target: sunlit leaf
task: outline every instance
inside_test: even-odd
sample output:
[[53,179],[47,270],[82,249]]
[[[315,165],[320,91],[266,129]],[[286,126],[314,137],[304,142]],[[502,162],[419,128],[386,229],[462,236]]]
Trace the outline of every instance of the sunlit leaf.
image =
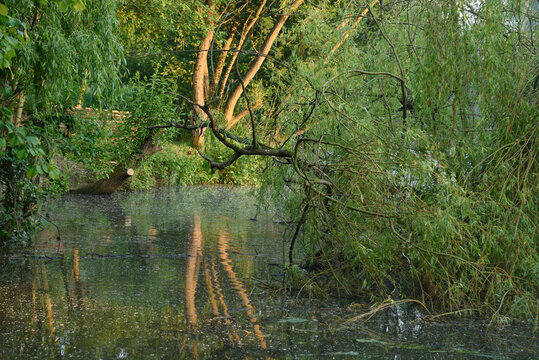
[[60,171],[56,168],[52,168],[48,173],[51,179],[55,180],[59,179],[60,173]]
[[81,1],[75,1],[73,7],[74,10],[77,11],[81,11],[85,9],[85,4]]
[[38,173],[38,172],[35,166],[31,166],[26,172],[26,176],[31,179],[35,177]]
[[33,145],[39,145],[40,142],[38,138],[34,136],[30,136],[26,138],[27,142]]
[[21,160],[25,159],[28,155],[28,153],[27,149],[23,148],[21,149],[19,149],[16,154],[17,159]]

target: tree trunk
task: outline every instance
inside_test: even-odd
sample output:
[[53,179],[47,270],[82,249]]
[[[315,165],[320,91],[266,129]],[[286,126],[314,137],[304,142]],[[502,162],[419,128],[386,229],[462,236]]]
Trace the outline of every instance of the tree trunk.
[[14,118],[13,119],[13,124],[17,127],[21,126],[22,124],[22,119],[23,111],[25,100],[25,96],[24,92],[20,92],[19,99]]
[[263,9],[264,9],[267,0],[263,0],[260,5],[251,21],[244,26],[243,30],[237,45],[236,52],[232,55],[232,59],[228,65],[221,83],[218,97],[219,101],[219,110],[221,105],[221,101],[224,93],[226,84],[229,76],[243,46],[248,35],[258,20]]
[[134,168],[138,167],[144,156],[149,156],[160,150],[160,148],[153,144],[153,137],[151,132],[147,136],[142,147],[141,152],[128,159],[125,163],[121,163],[116,166],[112,174],[108,178],[99,180],[91,184],[86,185],[76,189],[70,190],[70,193],[100,195],[107,194],[111,194],[121,188],[127,179],[134,174]]
[[219,55],[213,78],[210,89],[210,97],[213,97],[218,86],[220,82],[221,76],[225,65],[226,59],[232,43],[236,31],[238,26],[238,22],[235,22],[230,30],[229,35],[222,49],[222,51]]
[[[208,29],[208,33],[200,45],[193,73],[192,84],[193,101],[197,104],[204,105],[206,104],[206,100],[209,94],[209,77],[207,60],[214,34],[212,29]],[[197,149],[203,148],[203,138],[204,130],[202,129],[192,130],[192,146]],[[207,116],[200,108],[195,106],[195,111],[194,115],[191,119],[191,124],[196,125],[197,120],[205,121],[207,120]]]

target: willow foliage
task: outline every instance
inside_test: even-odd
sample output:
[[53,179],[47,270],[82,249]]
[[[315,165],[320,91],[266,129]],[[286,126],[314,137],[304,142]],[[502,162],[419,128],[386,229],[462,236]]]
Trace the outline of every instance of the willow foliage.
[[14,16],[27,24],[29,41],[27,46],[21,48],[20,54],[14,61],[13,66],[15,80],[26,92],[34,113],[47,111],[53,113],[58,111],[53,105],[62,109],[69,108],[77,104],[81,96],[86,83],[90,85],[97,99],[102,100],[118,91],[118,72],[121,61],[122,46],[117,39],[115,28],[117,24],[115,13],[116,0],[85,1],[85,7],[66,7],[55,1],[39,2],[28,0],[6,2]]
[[58,127],[61,122],[68,123],[67,111],[78,104],[88,86],[100,105],[118,91],[119,79],[118,74],[122,48],[115,35],[115,0],[40,0],[9,0],[1,4],[7,14],[0,14],[0,28],[3,40],[9,40],[12,46],[6,53],[4,48],[0,60],[1,95],[0,120],[0,246],[7,243],[24,244],[36,225],[35,214],[39,200],[51,190],[42,185],[49,179],[57,180],[60,175],[59,168],[50,161],[65,140],[59,133]]
[[[474,309],[501,321],[516,316],[528,316],[537,312],[536,290],[538,278],[536,239],[537,199],[537,98],[536,9],[531,1],[490,1],[473,4],[454,0],[446,2],[414,1],[377,3],[355,29],[347,19],[356,19],[365,6],[338,7],[340,3],[323,2],[308,12],[287,35],[295,56],[291,58],[293,71],[283,68],[274,72],[273,79],[284,92],[281,105],[291,110],[267,127],[277,126],[279,133],[296,134],[294,170],[282,165],[275,166],[272,187],[278,197],[287,196],[281,211],[296,220],[297,226],[290,229],[290,236],[302,244],[309,257],[302,265],[315,272],[306,273],[307,288],[320,288],[320,283],[331,284],[349,294],[377,294],[374,298],[413,297],[434,308],[451,310]],[[333,51],[346,34],[352,34],[349,41]]]

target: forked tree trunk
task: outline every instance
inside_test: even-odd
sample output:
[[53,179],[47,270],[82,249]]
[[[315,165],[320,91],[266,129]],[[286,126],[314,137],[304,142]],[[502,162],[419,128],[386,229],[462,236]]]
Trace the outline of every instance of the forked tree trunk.
[[209,97],[213,97],[219,84],[221,77],[226,61],[226,59],[236,32],[238,26],[238,22],[235,22],[229,32],[228,38],[227,39],[218,58],[213,78],[210,87],[209,93]]
[[243,84],[240,83],[236,85],[229,96],[226,104],[223,110],[225,119],[227,123],[227,128],[229,129],[235,125],[233,122],[234,118],[234,111],[238,101],[243,92],[244,87],[246,87],[258,72],[269,53],[270,50],[278,36],[282,28],[291,14],[305,1],[303,0],[296,0],[289,6],[288,10],[285,14],[281,15],[268,35],[260,50],[258,55],[251,64],[248,70],[243,77]]
[[255,25],[259,18],[265,6],[267,1],[263,0],[260,5],[250,22],[246,23],[243,28],[241,35],[236,48],[236,52],[232,53],[232,58],[227,67],[220,86],[218,97],[218,106],[220,111],[221,103],[227,82],[233,67],[246,40],[248,35],[251,31]]

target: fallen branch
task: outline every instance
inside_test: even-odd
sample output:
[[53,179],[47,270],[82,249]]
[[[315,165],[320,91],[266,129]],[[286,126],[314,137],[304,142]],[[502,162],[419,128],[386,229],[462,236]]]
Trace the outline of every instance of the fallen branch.
[[370,311],[346,320],[346,323],[354,322],[363,318],[368,317],[369,317],[382,310],[389,308],[389,307],[398,306],[405,303],[410,303],[410,302],[419,304],[422,307],[428,312],[431,313],[428,309],[425,305],[425,304],[418,300],[414,299],[404,299],[402,300],[395,301],[391,300],[390,302],[385,302],[376,307]]

